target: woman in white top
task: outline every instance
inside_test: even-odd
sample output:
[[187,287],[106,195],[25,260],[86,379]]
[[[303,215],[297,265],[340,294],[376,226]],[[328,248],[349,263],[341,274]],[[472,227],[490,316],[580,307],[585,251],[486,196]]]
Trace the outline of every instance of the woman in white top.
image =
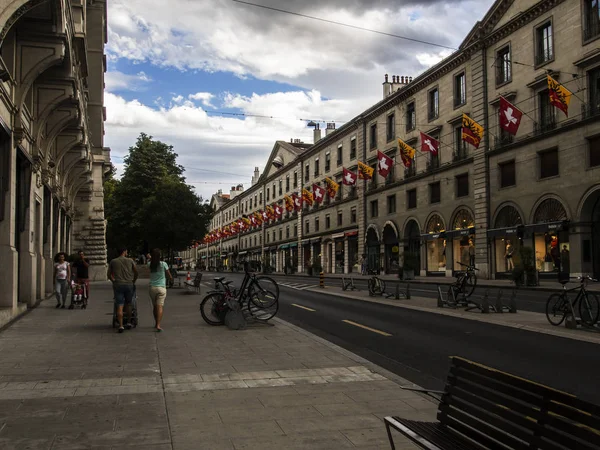
[[54,271],[55,291],[57,302],[56,308],[60,308],[64,309],[67,295],[68,295],[68,285],[71,278],[71,269],[69,263],[65,260],[66,256],[64,252],[60,252],[55,257]]

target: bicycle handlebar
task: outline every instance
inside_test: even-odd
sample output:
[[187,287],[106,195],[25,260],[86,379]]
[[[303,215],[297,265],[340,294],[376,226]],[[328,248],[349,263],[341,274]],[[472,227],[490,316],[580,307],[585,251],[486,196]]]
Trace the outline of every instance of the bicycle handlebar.
[[474,266],[468,265],[470,264],[465,264],[459,261],[455,261],[460,265],[466,267],[471,268],[478,271],[479,269]]
[[591,277],[587,275],[583,276],[579,276],[578,275],[577,280],[581,282],[586,281],[598,282],[598,280]]

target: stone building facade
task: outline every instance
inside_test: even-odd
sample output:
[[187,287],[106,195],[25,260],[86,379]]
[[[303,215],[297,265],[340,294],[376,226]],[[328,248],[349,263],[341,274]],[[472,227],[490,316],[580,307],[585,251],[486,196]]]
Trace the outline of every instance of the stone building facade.
[[[395,160],[393,171],[384,179],[376,173],[372,181],[360,180],[356,189],[343,186],[336,198],[325,204],[303,209],[261,227],[202,247],[199,252],[209,266],[218,267],[227,257],[252,255],[270,262],[275,270],[306,271],[308,261],[319,260],[325,272],[356,272],[358,259],[364,254],[371,269],[392,273],[403,265],[403,254],[408,251],[416,253],[420,275],[451,276],[465,264],[474,261],[482,277],[499,278],[510,276],[507,248],[515,252],[522,246],[532,247],[539,276],[555,277],[557,270],[600,275],[600,13],[594,0],[498,0],[465,38],[458,51],[417,77],[386,76],[383,86],[384,99],[336,130],[331,123],[322,139],[317,131],[314,144],[291,150],[295,143],[277,141],[261,178],[247,191],[222,203],[216,210],[214,229],[280,200],[283,195],[323,183],[325,176],[341,182],[342,168],[356,170],[358,160],[376,168],[378,149]],[[499,127],[499,105],[501,95],[524,113],[516,136],[509,135]],[[573,93],[567,115],[549,103],[547,74]],[[461,141],[462,114],[466,114],[484,127],[484,136],[478,148]],[[398,153],[397,138],[417,148],[413,167],[405,168]],[[420,132],[426,133],[442,143],[437,158],[420,151]]]
[[105,223],[103,205],[103,178],[110,169],[110,150],[104,147],[104,75],[106,68],[104,49],[107,37],[106,2],[102,0],[0,0],[0,258],[2,269],[0,273],[0,325],[53,291],[53,256],[60,251],[71,253],[82,248],[91,261],[90,278],[94,280],[106,279]]

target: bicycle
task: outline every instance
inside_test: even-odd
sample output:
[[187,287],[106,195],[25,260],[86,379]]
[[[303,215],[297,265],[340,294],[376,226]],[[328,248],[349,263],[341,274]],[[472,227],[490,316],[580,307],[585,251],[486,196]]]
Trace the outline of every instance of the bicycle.
[[244,264],[245,275],[239,290],[231,287],[232,281],[224,281],[223,277],[215,279],[216,285],[222,289],[209,292],[200,305],[200,313],[207,324],[216,326],[224,324],[226,314],[230,311],[245,310],[258,321],[267,321],[274,317],[278,311],[279,286],[271,277],[259,276],[248,271],[248,265]]
[[385,291],[386,285],[385,286],[385,281],[376,276],[372,276],[368,281],[368,288],[370,296],[382,295]]
[[[589,326],[594,326],[598,321],[600,313],[600,302],[597,295],[594,293],[586,291],[585,287],[588,281],[596,282],[599,281],[587,276],[579,276],[576,281],[580,282],[580,286],[567,290],[566,285],[570,280],[570,278],[560,278],[559,281],[563,286],[561,293],[554,293],[549,296],[546,305],[546,316],[551,325],[558,326],[564,321],[568,314],[572,314],[575,318],[575,307],[578,305],[579,316],[584,323]],[[578,291],[574,302],[569,299],[568,292]]]
[[468,297],[472,295],[476,287],[477,283],[477,276],[475,272],[479,270],[473,265],[465,264],[461,262],[457,261],[458,264],[466,268],[466,270],[457,272],[457,280],[456,284],[459,285],[460,284],[464,290],[465,296]]

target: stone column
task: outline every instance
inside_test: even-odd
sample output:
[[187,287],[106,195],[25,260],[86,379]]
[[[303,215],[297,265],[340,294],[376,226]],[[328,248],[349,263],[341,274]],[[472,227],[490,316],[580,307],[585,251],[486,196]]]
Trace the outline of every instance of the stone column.
[[348,237],[344,237],[344,268],[343,273],[348,275],[349,271],[349,241]]
[[20,233],[19,264],[19,290],[18,301],[34,307],[36,300],[36,286],[38,274],[36,253],[34,253],[35,221],[35,202],[33,199],[33,193],[32,184],[33,174],[31,170],[26,175],[29,179],[29,206],[25,212],[25,223],[24,230]]
[[18,286],[18,255],[14,245],[14,235],[16,227],[16,175],[15,171],[16,151],[13,144],[13,139],[6,136],[1,137],[7,141],[0,143],[0,151],[9,153],[5,161],[9,161],[8,176],[8,192],[0,191],[0,194],[5,195],[4,216],[4,220],[0,221],[0,260],[2,263],[2,270],[0,270],[0,308],[9,308],[11,316],[16,311]]

